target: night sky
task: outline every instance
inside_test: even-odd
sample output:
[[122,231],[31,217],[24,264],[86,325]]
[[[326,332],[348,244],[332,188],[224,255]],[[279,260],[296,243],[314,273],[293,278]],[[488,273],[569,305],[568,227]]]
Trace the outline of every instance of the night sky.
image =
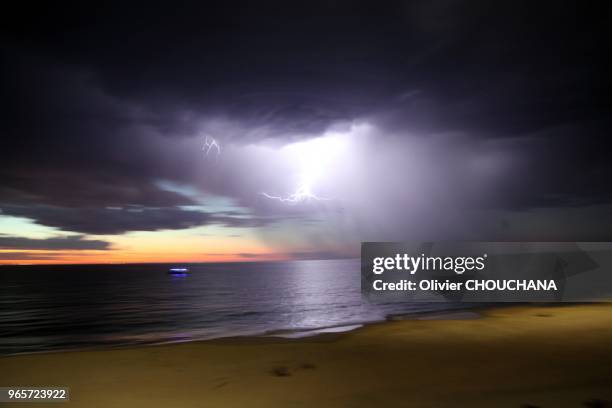
[[612,168],[610,134],[610,48],[612,8],[608,2],[446,1],[402,2],[255,2],[133,3],[20,3],[22,10],[3,9],[1,52],[2,99],[0,189],[0,263],[195,261],[334,258],[359,255],[359,241],[430,240],[493,240],[612,241]]

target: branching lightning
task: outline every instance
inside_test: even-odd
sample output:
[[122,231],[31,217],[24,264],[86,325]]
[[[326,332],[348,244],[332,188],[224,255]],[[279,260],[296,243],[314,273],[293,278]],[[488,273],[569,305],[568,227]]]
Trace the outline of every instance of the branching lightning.
[[312,193],[308,185],[302,185],[298,187],[295,193],[292,194],[287,197],[275,196],[269,194],[264,192],[261,193],[264,197],[284,203],[297,204],[295,203],[305,202],[313,200],[318,201],[328,201],[333,199],[320,197]]
[[216,154],[218,157],[221,153],[221,149],[220,146],[217,141],[217,140],[212,137],[207,135],[206,137],[205,135],[205,140],[204,144],[202,148],[202,151],[204,151],[206,156],[208,156],[212,149]]
[[333,165],[337,163],[338,154],[342,147],[341,142],[338,138],[328,137],[323,137],[289,145],[284,150],[290,157],[293,156],[299,164],[300,168],[297,187],[294,192],[287,196],[276,195],[265,192],[260,193],[266,198],[288,204],[295,204],[312,201],[330,201],[334,199],[322,197],[314,193],[314,186],[324,178]]

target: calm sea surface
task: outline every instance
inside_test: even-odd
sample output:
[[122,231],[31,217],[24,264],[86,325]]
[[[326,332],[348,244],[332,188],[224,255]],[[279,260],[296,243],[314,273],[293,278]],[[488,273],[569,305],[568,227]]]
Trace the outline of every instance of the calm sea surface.
[[385,319],[386,315],[440,310],[452,307],[448,304],[398,303],[372,305],[361,298],[359,260],[327,260],[268,263],[189,264],[192,273],[184,278],[168,275],[169,264],[129,265],[9,266],[0,267],[0,354],[22,353],[64,349],[137,344],[151,344],[259,334],[274,334],[292,337],[314,334],[319,332],[349,329],[353,325]]

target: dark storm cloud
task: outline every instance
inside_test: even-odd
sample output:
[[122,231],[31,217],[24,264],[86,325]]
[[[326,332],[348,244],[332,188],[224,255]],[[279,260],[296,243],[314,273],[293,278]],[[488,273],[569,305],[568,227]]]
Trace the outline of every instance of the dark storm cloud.
[[0,252],[0,260],[13,260],[17,261],[32,260],[54,260],[70,254],[65,254],[60,252],[46,253],[39,253],[17,252]]
[[[221,225],[235,228],[260,227],[272,224],[282,219],[297,218],[289,216],[280,217],[276,216],[256,216],[224,211],[214,213],[170,207],[155,208],[134,206],[122,207],[92,208],[58,207],[42,205],[36,206],[4,206],[3,214],[34,219],[41,225],[58,228],[67,231],[98,235],[119,234],[131,231],[152,231],[170,229],[183,229],[205,225]],[[71,243],[75,244],[75,248],[80,244],[84,246],[107,244],[103,241],[88,240],[81,241],[79,238],[53,239],[39,241],[41,245],[50,244]],[[0,249],[3,244],[3,239],[0,235]],[[86,249],[104,249],[102,248],[82,248]],[[32,245],[36,245],[36,241],[32,241]],[[24,243],[31,242],[25,239]]]
[[[58,60],[92,70],[102,89],[120,99],[144,103],[157,112],[188,110],[226,113],[250,125],[270,122],[274,127],[319,128],[332,121],[395,107],[415,126],[444,129],[466,126],[509,131],[556,123],[562,113],[567,121],[598,114],[593,96],[605,75],[601,45],[607,10],[574,4],[563,7],[554,2],[495,2],[422,1],[378,3],[330,2],[322,4],[286,5],[270,3],[216,8],[197,3],[168,10],[167,5],[148,4],[144,7],[58,8],[46,9],[40,19],[25,19],[14,26],[10,38],[21,44],[35,45],[40,53],[52,54]],[[160,128],[178,126],[164,113],[160,119]],[[402,98],[418,89],[419,98]]]
[[[401,139],[388,144],[398,150],[410,148],[407,135],[425,139],[441,134],[460,134],[461,151],[496,142],[495,151],[521,158],[513,176],[503,180],[479,201],[462,205],[509,210],[579,206],[609,202],[612,193],[606,184],[612,177],[607,141],[610,122],[608,45],[610,6],[592,3],[427,1],[372,3],[335,1],[321,4],[257,3],[214,8],[203,3],[179,4],[56,4],[7,13],[2,38],[2,81],[6,94],[1,103],[4,116],[1,126],[0,206],[6,214],[26,216],[39,223],[69,231],[104,234],[188,227],[212,223],[256,227],[268,225],[271,209],[255,218],[200,213],[179,208],[196,203],[190,197],[161,189],[156,181],[163,179],[186,183],[263,210],[256,199],[246,197],[245,188],[256,184],[252,169],[261,169],[261,163],[243,158],[227,165],[229,178],[201,175],[201,153],[180,143],[214,129],[225,142],[246,145],[270,138],[286,141],[320,134],[328,128],[357,119],[375,124],[381,141],[390,133]],[[141,212],[107,210],[132,207],[148,208]],[[453,164],[447,174],[464,168]],[[281,211],[281,216],[292,217],[292,211]],[[470,157],[457,153],[457,160]]]
[[188,211],[172,207],[164,208],[142,208],[134,207],[125,209],[71,208],[44,206],[13,206],[2,209],[5,214],[35,219],[38,223],[46,226],[60,228],[64,230],[90,234],[119,234],[129,231],[152,231],[166,229],[182,229],[206,224],[211,219],[208,214],[198,211]]
[[6,202],[19,203],[40,200],[45,204],[71,206],[132,204],[167,205],[188,204],[192,201],[173,193],[159,190],[152,185],[152,178],[163,173],[158,162],[159,155],[150,146],[156,133],[146,128],[146,119],[140,119],[141,109],[109,96],[96,83],[91,74],[63,65],[51,64],[44,60],[15,57],[4,78],[9,84],[10,108],[2,127],[4,136],[0,143],[3,152],[2,183],[0,190],[0,199]]
[[105,250],[110,249],[110,243],[102,240],[91,240],[79,235],[75,236],[49,238],[43,239],[26,238],[0,235],[0,249],[18,249],[41,250]]

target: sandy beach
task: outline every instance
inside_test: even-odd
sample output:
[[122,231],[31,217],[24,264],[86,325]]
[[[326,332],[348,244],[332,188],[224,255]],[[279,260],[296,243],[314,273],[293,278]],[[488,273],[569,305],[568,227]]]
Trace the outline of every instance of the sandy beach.
[[[453,319],[402,320],[370,325],[348,333],[326,334],[304,339],[242,338],[151,347],[90,351],[78,351],[5,357],[0,359],[2,385],[37,386],[67,386],[71,388],[71,407],[362,407],[385,406],[418,407],[559,407],[608,406],[612,400],[612,304],[595,304],[557,307],[522,306],[481,311],[481,318]],[[15,403],[4,406],[40,407],[40,404]]]

